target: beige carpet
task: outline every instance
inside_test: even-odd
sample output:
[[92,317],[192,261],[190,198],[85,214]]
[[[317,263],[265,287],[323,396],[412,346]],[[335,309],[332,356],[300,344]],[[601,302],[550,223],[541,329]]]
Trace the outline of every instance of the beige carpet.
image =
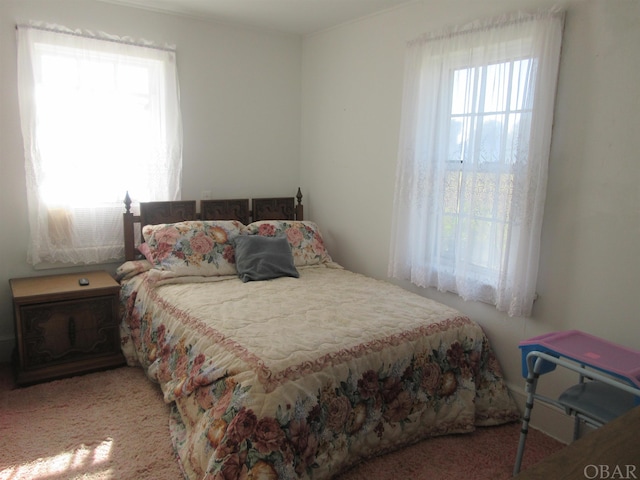
[[147,380],[140,368],[122,368],[114,370],[2,392],[0,399],[0,479],[36,479],[40,480],[85,479],[97,480],[108,479],[140,479],[175,480],[181,478],[181,473],[175,460],[168,429],[169,406],[165,405],[158,387]]
[[[0,382],[0,479],[66,480],[71,479],[96,480],[111,479],[116,480],[180,480],[182,476],[172,449],[168,426],[169,407],[164,404],[159,388],[147,380],[141,369],[125,367],[100,373],[51,382],[21,389],[12,389],[7,382]],[[340,476],[339,480],[443,480],[450,479],[497,480],[510,478],[519,434],[519,424],[480,429],[472,434],[451,436],[430,439],[396,452],[366,462]],[[564,446],[537,431],[531,431],[526,447],[523,470]]]

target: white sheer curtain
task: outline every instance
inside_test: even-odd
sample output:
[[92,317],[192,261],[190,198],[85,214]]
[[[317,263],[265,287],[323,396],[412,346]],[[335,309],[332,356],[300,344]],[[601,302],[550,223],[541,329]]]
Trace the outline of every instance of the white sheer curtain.
[[564,16],[563,12],[555,10],[531,14],[518,13],[423,36],[407,44],[401,130],[395,190],[389,275],[421,286],[456,292],[464,299],[488,302],[512,316],[528,316],[532,310],[538,269],[540,236],[546,189],[547,171]]
[[18,45],[18,82],[21,122],[24,144],[30,235],[28,261],[35,265],[43,263],[84,264],[102,263],[123,258],[122,212],[124,196],[128,190],[136,201],[180,199],[182,155],[182,132],[176,64],[175,48],[85,31],[72,31],[61,26],[31,24],[17,27]]

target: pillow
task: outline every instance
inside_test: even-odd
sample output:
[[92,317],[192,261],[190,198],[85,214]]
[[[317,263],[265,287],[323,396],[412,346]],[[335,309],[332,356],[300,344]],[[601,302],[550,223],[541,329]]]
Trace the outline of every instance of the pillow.
[[307,221],[272,220],[253,222],[246,227],[243,232],[249,235],[255,235],[271,237],[284,235],[288,239],[294,259],[294,265],[297,267],[309,265],[316,265],[333,262],[325,247],[324,242],[318,227],[315,223]]
[[138,246],[138,251],[144,256],[146,260],[153,264],[154,262],[153,258],[153,254],[149,246],[145,241]]
[[243,235],[235,237],[235,245],[236,265],[239,276],[243,282],[271,279],[286,276],[298,278],[299,274],[294,265],[291,249],[287,237],[270,237],[254,235]]
[[147,225],[143,227],[143,235],[154,268],[170,272],[175,276],[211,276],[236,275],[233,239],[239,235],[244,226],[240,221],[188,221],[171,224]]

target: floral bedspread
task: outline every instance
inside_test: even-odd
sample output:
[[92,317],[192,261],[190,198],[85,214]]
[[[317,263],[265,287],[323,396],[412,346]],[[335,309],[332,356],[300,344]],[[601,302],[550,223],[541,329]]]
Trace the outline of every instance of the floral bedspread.
[[285,277],[267,281],[242,283],[237,277],[218,277],[216,281],[161,284],[152,280],[143,265],[136,262],[138,270],[122,281],[122,347],[130,365],[140,364],[152,379],[160,384],[166,402],[173,402],[172,436],[185,476],[190,479],[326,479],[368,457],[403,446],[429,436],[472,431],[476,426],[498,424],[517,419],[519,415],[503,380],[499,364],[481,328],[455,310],[392,285],[328,265],[300,268],[300,278]]

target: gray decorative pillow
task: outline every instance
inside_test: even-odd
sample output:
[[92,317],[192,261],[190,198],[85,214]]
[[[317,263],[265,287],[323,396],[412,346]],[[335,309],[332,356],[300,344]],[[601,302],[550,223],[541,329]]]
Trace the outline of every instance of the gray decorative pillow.
[[286,237],[268,237],[257,235],[241,235],[234,238],[236,267],[240,278],[243,282],[271,279],[286,276],[298,278],[299,274],[295,267],[290,245]]

